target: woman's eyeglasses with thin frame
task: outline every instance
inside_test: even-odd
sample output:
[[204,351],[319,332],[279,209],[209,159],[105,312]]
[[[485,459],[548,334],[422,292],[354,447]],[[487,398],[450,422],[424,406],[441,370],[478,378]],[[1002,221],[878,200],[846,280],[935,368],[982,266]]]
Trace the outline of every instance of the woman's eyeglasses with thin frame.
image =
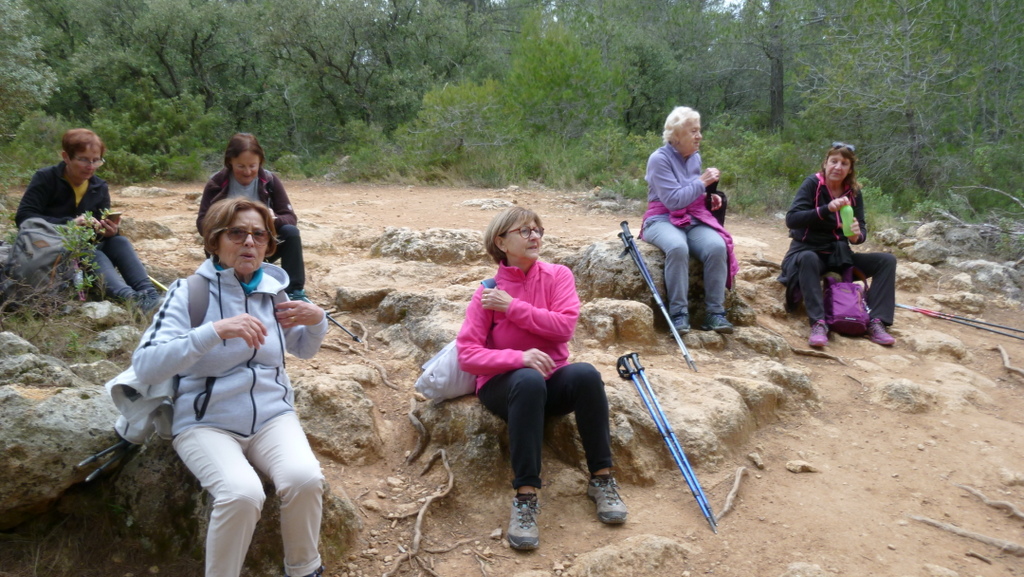
[[89,159],[81,157],[76,157],[72,159],[78,163],[84,166],[93,166],[99,168],[105,164],[105,159],[101,158],[97,159]]
[[850,144],[842,142],[837,141],[832,143],[832,149],[838,149],[845,148],[853,152],[856,150],[854,146]]
[[539,238],[543,238],[544,234],[544,228],[540,227],[529,227],[525,226],[518,229],[514,229],[507,231],[498,236],[505,236],[512,232],[518,232],[523,239],[529,239],[535,232]]
[[226,235],[229,240],[237,244],[243,244],[246,240],[248,236],[252,236],[254,244],[258,246],[264,246],[268,244],[270,237],[268,230],[257,229],[251,231],[243,228],[235,227],[230,227],[222,230]]

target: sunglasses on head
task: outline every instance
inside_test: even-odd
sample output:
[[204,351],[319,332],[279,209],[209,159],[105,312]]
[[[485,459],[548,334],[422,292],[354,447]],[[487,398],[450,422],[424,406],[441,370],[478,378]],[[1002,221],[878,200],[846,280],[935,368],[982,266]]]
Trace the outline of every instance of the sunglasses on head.
[[849,144],[837,141],[832,143],[832,149],[840,149],[845,148],[852,152],[855,152],[855,149],[854,145]]
[[263,246],[268,244],[270,236],[269,232],[263,229],[249,230],[237,227],[229,227],[224,230],[228,239],[237,244],[241,244],[245,242],[248,236],[252,236],[254,244],[259,246]]

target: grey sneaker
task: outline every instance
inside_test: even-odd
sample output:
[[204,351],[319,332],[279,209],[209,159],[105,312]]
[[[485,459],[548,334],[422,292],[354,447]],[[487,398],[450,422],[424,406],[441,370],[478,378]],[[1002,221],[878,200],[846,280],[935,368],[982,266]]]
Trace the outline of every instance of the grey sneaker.
[[540,511],[536,494],[522,500],[518,495],[512,499],[511,514],[507,538],[511,548],[519,550],[533,550],[539,546],[539,533],[536,518]]
[[606,477],[592,477],[588,485],[587,496],[596,503],[597,516],[600,521],[607,524],[620,524],[626,522],[628,511],[617,490],[617,484],[614,478],[610,475]]
[[733,325],[729,322],[724,314],[707,313],[704,322],[701,327],[701,330],[708,331],[714,331],[721,334],[732,334],[734,330]]
[[688,313],[679,313],[672,316],[672,323],[677,332],[681,335],[688,333],[690,329],[689,318]]
[[[304,577],[322,577],[323,574],[325,570],[325,566],[321,566],[313,572],[306,576]],[[284,577],[288,577],[286,573]]]

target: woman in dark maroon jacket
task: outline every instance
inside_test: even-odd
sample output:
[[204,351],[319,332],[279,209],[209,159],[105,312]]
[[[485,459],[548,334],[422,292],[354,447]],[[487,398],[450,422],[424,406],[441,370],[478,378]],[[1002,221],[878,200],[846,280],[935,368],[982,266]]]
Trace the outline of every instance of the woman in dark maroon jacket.
[[224,198],[245,197],[266,205],[274,216],[278,240],[278,248],[274,255],[266,259],[271,262],[280,259],[282,268],[288,273],[289,283],[286,291],[291,300],[308,300],[304,292],[305,276],[304,261],[300,235],[296,216],[281,180],[274,174],[264,169],[265,154],[256,137],[247,133],[237,133],[231,137],[225,152],[224,161],[225,168],[213,175],[204,188],[196,221],[197,230],[202,234],[202,221],[211,205]]

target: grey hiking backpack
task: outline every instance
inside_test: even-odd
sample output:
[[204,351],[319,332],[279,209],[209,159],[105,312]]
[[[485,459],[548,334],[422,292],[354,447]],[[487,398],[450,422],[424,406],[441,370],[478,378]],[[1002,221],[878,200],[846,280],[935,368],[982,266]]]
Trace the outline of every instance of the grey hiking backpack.
[[42,218],[28,218],[20,225],[17,236],[0,270],[0,300],[21,301],[35,293],[44,292],[58,293],[67,289],[74,283],[76,268],[64,247],[63,240],[56,225]]

